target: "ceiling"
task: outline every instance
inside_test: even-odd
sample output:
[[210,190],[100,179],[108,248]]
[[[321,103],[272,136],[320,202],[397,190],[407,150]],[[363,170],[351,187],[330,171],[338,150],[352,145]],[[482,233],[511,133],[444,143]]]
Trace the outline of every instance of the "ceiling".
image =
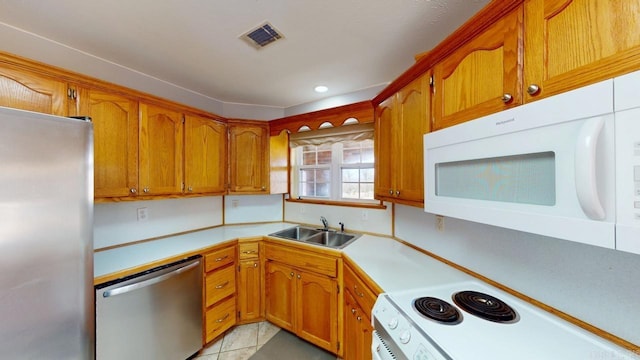
[[[69,0],[53,1],[31,0],[0,0],[0,22],[4,23],[223,102],[271,106],[285,108],[387,84],[404,72],[414,61],[414,55],[431,49],[486,4],[488,0],[169,0]],[[267,20],[283,34],[284,38],[258,50],[239,39],[241,35]],[[312,89],[319,84],[328,86],[330,90],[322,95]]]

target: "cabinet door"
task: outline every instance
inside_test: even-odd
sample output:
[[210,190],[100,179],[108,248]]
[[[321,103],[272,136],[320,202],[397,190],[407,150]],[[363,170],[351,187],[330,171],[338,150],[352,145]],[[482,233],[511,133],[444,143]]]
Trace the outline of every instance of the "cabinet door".
[[521,57],[522,9],[521,8],[502,18],[486,30],[462,46],[442,61],[434,66],[433,72],[435,88],[434,95],[434,130],[450,126],[511,107],[522,102],[522,62]]
[[266,263],[266,285],[265,289],[266,307],[266,318],[275,325],[290,331],[294,331],[294,317],[295,273],[291,268],[276,262],[270,261]]
[[136,194],[138,185],[138,105],[136,101],[119,95],[91,89],[80,89],[78,93],[80,114],[91,116],[94,128],[94,185],[96,198],[132,196]]
[[374,143],[375,149],[375,194],[376,198],[382,199],[394,196],[394,186],[393,179],[394,173],[392,157],[393,157],[393,135],[394,109],[393,107],[395,95],[378,105],[375,111],[375,139]]
[[269,180],[268,175],[269,164],[268,149],[268,132],[266,126],[243,125],[235,124],[230,126],[229,147],[229,162],[230,192],[235,193],[267,193]]
[[640,3],[636,0],[620,0],[616,1],[598,0],[526,0],[524,6],[525,46],[524,83],[527,91],[530,85],[537,85],[540,91],[525,95],[525,101],[530,101],[562,92],[622,74],[640,68]]
[[332,352],[337,352],[337,283],[335,279],[326,276],[313,274],[308,272],[297,271],[296,277],[297,287],[297,298],[296,332],[302,338]]
[[424,199],[423,148],[423,135],[427,132],[429,127],[427,106],[429,95],[428,76],[422,76],[401,90],[398,95],[398,120],[395,125],[396,143],[393,159],[395,163],[395,196],[401,199],[422,203]]
[[226,142],[227,129],[225,124],[205,118],[194,116],[185,116],[185,191],[188,193],[212,193],[221,194],[225,192],[226,178],[226,156],[227,140]]
[[37,112],[62,116],[67,116],[67,84],[49,77],[43,76],[28,72],[7,67],[0,67],[0,106],[8,107]]
[[183,119],[181,113],[157,106],[140,103],[140,134],[139,138],[140,164],[139,183],[144,195],[178,194],[182,192],[183,150]]
[[344,337],[343,360],[364,360],[360,357],[363,353],[363,342],[360,336],[360,327],[357,320],[358,308],[357,304],[350,291],[344,291]]
[[260,310],[262,297],[261,296],[261,285],[260,281],[261,277],[260,270],[260,261],[256,259],[257,260],[248,260],[240,261],[238,288],[238,300],[239,322],[247,322],[261,318]]

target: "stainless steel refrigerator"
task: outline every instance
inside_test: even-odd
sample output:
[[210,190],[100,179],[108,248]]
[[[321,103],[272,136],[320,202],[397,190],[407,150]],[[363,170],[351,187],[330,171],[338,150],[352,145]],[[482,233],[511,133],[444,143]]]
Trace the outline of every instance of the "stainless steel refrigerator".
[[92,218],[93,214],[93,165],[92,124],[88,121],[60,117],[0,107],[0,359],[94,359],[94,316]]

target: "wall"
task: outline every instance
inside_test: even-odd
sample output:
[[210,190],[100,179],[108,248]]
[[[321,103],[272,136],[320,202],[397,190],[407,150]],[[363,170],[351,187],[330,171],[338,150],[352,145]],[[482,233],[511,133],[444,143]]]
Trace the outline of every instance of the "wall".
[[283,201],[281,193],[274,195],[247,195],[241,196],[237,195],[229,196],[225,196],[224,209],[224,224],[231,224],[268,222],[278,222],[283,220]]
[[[179,199],[106,203],[98,203],[94,205],[94,249],[102,248],[191,230],[221,225],[223,220],[222,205],[222,196],[215,197],[203,197]],[[146,208],[147,214],[147,221],[138,221],[137,209]]]
[[444,231],[440,232],[435,229],[435,216],[424,212],[418,208],[397,205],[395,223],[396,237],[443,257],[553,307],[636,344],[640,344],[640,332],[637,327],[640,322],[640,256],[628,253],[551,238],[446,217]]

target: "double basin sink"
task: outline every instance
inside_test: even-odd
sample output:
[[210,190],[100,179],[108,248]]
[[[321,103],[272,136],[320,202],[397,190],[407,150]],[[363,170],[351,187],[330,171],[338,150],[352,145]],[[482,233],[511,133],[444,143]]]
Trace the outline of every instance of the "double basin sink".
[[286,239],[300,241],[329,247],[339,249],[343,248],[361,236],[361,235],[338,232],[334,230],[314,229],[314,228],[299,226],[291,227],[268,235],[271,236]]

